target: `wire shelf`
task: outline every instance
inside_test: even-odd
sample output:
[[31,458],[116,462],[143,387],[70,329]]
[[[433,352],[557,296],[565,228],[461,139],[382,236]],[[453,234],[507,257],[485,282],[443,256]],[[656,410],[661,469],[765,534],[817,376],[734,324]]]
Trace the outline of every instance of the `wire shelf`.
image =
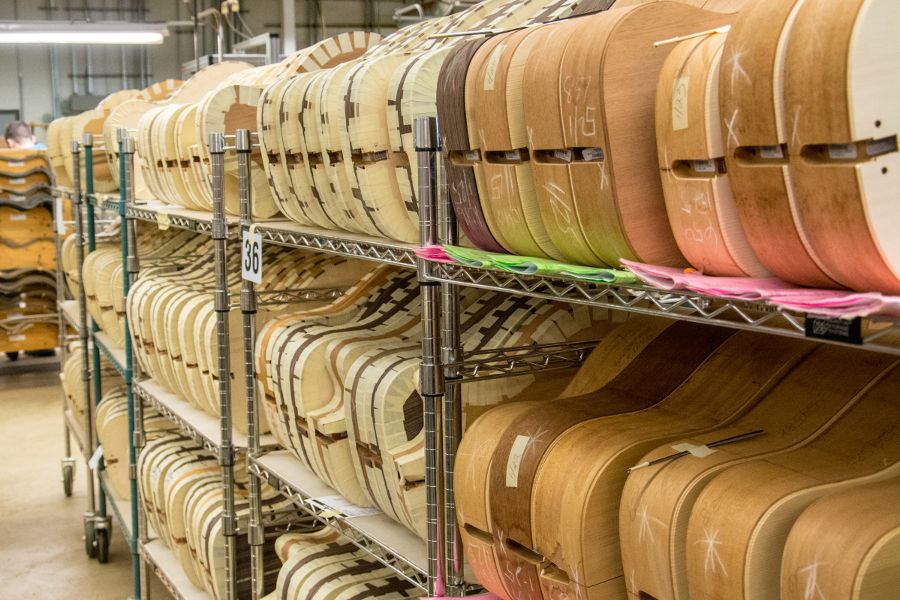
[[[722,299],[682,290],[666,291],[639,285],[631,286],[597,284],[570,278],[535,275],[520,275],[504,271],[437,262],[429,262],[430,271],[425,280],[455,284],[509,293],[589,305],[634,313],[708,324],[796,338],[806,338],[806,314],[782,309],[759,302]],[[900,356],[900,324],[893,319],[866,319],[861,345],[816,338],[820,342],[837,344]]]
[[[173,393],[166,390],[158,383],[152,379],[145,379],[132,384],[135,394],[145,400],[161,414],[174,423],[182,434],[201,445],[209,452],[218,458],[220,454],[221,440],[220,419],[196,407]],[[235,430],[232,434],[232,443],[235,448],[246,448],[248,443],[246,436]],[[261,439],[261,445],[275,444],[274,437],[265,434]]]
[[119,375],[125,378],[127,369],[125,348],[116,347],[106,332],[98,331],[93,334],[93,341],[99,349],[101,353],[107,360]]
[[264,242],[289,247],[307,249],[374,261],[409,268],[416,268],[415,245],[402,243],[384,239],[344,232],[338,232],[312,227],[303,226],[289,221],[281,221],[260,222],[255,225],[255,231],[260,234]]
[[358,511],[342,508],[344,503],[338,493],[321,481],[297,459],[286,451],[277,451],[260,456],[250,458],[250,472],[269,484],[298,507],[321,523],[334,529],[344,535],[355,545],[377,561],[422,590],[427,590],[427,554],[425,542],[403,526],[395,522],[379,511],[372,509]]
[[148,542],[140,543],[139,550],[142,558],[152,569],[164,586],[176,600],[209,600],[210,596],[205,591],[201,590],[192,584],[185,573],[178,559],[171,550],[159,539],[154,539]]
[[131,505],[129,500],[121,500],[115,496],[109,482],[107,472],[103,470],[99,472],[99,483],[105,492],[106,496],[107,507],[115,522],[122,533],[127,544],[131,545],[133,541],[131,527]]

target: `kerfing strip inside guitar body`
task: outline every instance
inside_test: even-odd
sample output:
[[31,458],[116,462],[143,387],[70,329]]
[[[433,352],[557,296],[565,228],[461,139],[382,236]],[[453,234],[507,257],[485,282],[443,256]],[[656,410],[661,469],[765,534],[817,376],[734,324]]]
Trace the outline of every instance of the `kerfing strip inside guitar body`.
[[350,262],[344,259],[333,258],[329,263],[333,266],[328,270],[332,275],[339,272],[347,274],[349,286],[341,297],[324,306],[291,313],[269,321],[259,331],[256,342],[257,378],[263,391],[262,406],[273,433],[283,448],[291,448],[290,429],[279,412],[278,399],[283,397],[277,378],[274,373],[279,367],[278,340],[285,330],[308,319],[317,317],[343,315],[338,321],[345,322],[357,313],[357,305],[370,294],[373,287],[378,285],[392,268],[385,268],[370,270],[362,274],[351,284],[348,279],[353,276],[353,271],[347,267],[356,265],[356,261]]
[[[132,132],[136,131],[143,115],[158,106],[154,103],[135,99],[124,102],[115,108],[106,119],[103,126],[103,135],[107,155],[116,167],[110,169],[116,188],[120,186],[118,165],[119,157],[119,145],[117,137],[117,129],[124,128]],[[143,156],[135,152],[134,159],[134,198],[141,200],[151,199],[153,196],[146,182],[152,175],[146,172],[154,166],[152,162],[146,163]]]
[[900,212],[897,208],[896,192],[900,183],[900,155],[897,138],[900,127],[900,117],[894,109],[900,102],[900,76],[895,68],[900,58],[898,44],[886,43],[900,27],[900,7],[897,3],[872,0],[837,2],[833,0],[808,0],[799,8],[785,53],[784,102],[792,134],[788,140],[789,170],[796,198],[797,222],[812,249],[839,284],[858,290],[900,294]]
[[382,235],[398,241],[413,242],[418,240],[418,215],[414,208],[404,204],[394,170],[404,161],[391,148],[388,132],[387,113],[389,84],[392,74],[406,61],[403,55],[389,55],[381,58],[366,60],[347,77],[347,126],[352,154],[350,158],[358,182],[362,205],[372,221],[375,229]]
[[900,514],[896,509],[897,499],[900,495],[900,476],[886,481],[861,486],[821,498],[803,512],[792,527],[786,543],[781,569],[781,600],[805,600],[811,593],[827,598],[845,598],[849,600],[890,600],[900,588]]
[[[307,95],[314,82],[328,73],[326,71],[301,74],[292,79],[284,94],[281,103],[281,128],[282,136],[281,147],[285,155],[285,163],[290,183],[288,200],[296,205],[292,210],[303,216],[298,221],[302,223],[304,219],[311,224],[325,228],[333,228],[337,226],[325,212],[320,197],[322,193],[317,187],[313,171],[315,162],[321,162],[320,146],[318,140],[318,127],[307,106]],[[307,122],[316,129],[306,134]],[[308,144],[313,141],[312,149]]]
[[833,288],[839,286],[811,245],[807,234],[796,222],[798,207],[788,167],[788,142],[792,136],[792,117],[782,100],[785,52],[791,30],[804,0],[763,0],[747,7],[737,16],[727,37],[720,69],[720,114],[727,169],[739,215],[749,243],[764,266],[775,275],[789,282],[818,287]]
[[347,117],[348,105],[346,85],[348,77],[363,64],[362,59],[346,63],[328,71],[322,82],[318,104],[320,114],[318,122],[321,147],[322,168],[325,172],[332,197],[332,204],[328,207],[334,218],[342,223],[342,229],[370,234],[375,232],[371,216],[365,209],[363,203],[353,196],[361,197],[350,157],[350,142],[347,130]]
[[[780,588],[779,571],[785,543],[794,522],[812,502],[826,495],[858,485],[897,478],[900,473],[900,436],[896,435],[900,420],[900,409],[896,401],[896,391],[900,385],[900,366],[896,364],[873,379],[862,397],[824,432],[800,448],[731,467],[713,479],[698,497],[689,522],[687,540],[688,555],[687,560],[690,598],[701,600],[724,597],[748,600],[778,597]],[[828,534],[823,531],[823,544]]]
[[[235,84],[220,88],[210,97],[204,105],[200,130],[205,141],[211,133],[223,133],[227,136],[234,135],[238,129],[256,130],[256,114],[261,92],[260,86]],[[252,211],[253,217],[263,219],[273,217],[278,211],[261,165],[258,150],[250,153]],[[226,211],[232,214],[239,214],[240,210],[237,159],[233,153],[228,152],[225,157],[224,198]]]
[[669,222],[679,248],[692,266],[705,274],[738,277],[765,277],[769,274],[756,257],[745,236],[735,205],[725,165],[723,140],[720,127],[719,106],[719,71],[725,34],[714,34],[683,41],[675,47],[664,64],[660,77],[656,103],[656,124],[659,164]]
[[[726,428],[661,446],[642,458],[641,463],[670,455],[682,447],[692,450],[694,455],[637,470],[631,473],[625,486],[620,507],[620,534],[623,562],[631,593],[657,598],[689,599],[686,557],[691,550],[687,547],[687,530],[694,502],[706,483],[726,468],[749,461],[798,449],[828,430],[842,414],[854,408],[873,380],[878,378],[894,361],[889,357],[863,356],[858,351],[823,346],[816,348],[775,386],[757,405]],[[708,443],[757,430],[765,431],[764,435],[712,450],[707,450]],[[724,530],[719,539],[728,544],[728,533]]]
[[260,158],[273,199],[279,211],[289,218],[304,224],[309,224],[297,210],[293,201],[288,201],[291,196],[290,181],[285,163],[285,153],[281,138],[282,123],[278,108],[286,89],[294,80],[290,78],[282,78],[272,82],[263,89],[257,109],[256,122],[256,130],[259,136]]
[[472,150],[466,121],[465,92],[466,75],[471,59],[485,40],[475,39],[455,45],[441,67],[438,79],[437,108],[440,125],[441,144],[450,196],[460,227],[468,239],[478,248],[498,252],[506,252],[501,240],[496,239],[485,220],[481,206],[473,166],[480,158],[480,153]]
[[417,119],[423,117],[437,117],[437,97],[438,82],[437,78],[443,63],[450,51],[450,46],[446,45],[411,57],[394,70],[390,80],[387,101],[387,124],[391,148],[396,158],[395,175],[401,200],[404,206],[410,213],[410,218],[418,219],[419,201],[418,155],[415,148],[414,125]]

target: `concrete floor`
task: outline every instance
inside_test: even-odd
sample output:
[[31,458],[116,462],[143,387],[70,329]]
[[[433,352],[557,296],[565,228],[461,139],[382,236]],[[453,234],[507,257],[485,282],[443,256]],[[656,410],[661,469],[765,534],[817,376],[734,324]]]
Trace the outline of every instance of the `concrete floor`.
[[[10,363],[5,356],[0,359],[0,600],[46,600],[60,598],[99,600],[123,600],[132,596],[131,558],[128,547],[118,529],[114,524],[108,564],[102,565],[84,553],[82,515],[86,507],[86,467],[83,460],[77,460],[73,497],[66,498],[62,491],[60,459],[64,456],[62,397],[56,359],[39,359],[23,356],[15,363]],[[152,600],[167,600],[172,597],[153,576],[151,591]],[[77,456],[78,450],[73,438],[72,453]]]

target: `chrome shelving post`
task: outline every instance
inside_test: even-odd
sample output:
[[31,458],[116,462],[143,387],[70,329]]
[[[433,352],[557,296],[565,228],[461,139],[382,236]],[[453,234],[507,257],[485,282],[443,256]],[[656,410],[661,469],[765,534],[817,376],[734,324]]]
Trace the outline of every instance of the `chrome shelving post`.
[[[58,342],[60,350],[60,364],[62,368],[68,358],[68,323],[62,307],[67,295],[67,284],[62,259],[62,235],[65,225],[65,211],[64,196],[58,188],[54,188],[54,202],[59,202],[60,207],[58,211],[54,203],[53,214],[56,269],[56,292],[58,324]],[[61,462],[61,470],[64,496],[71,497],[73,488],[76,460],[72,455],[71,439],[72,433],[69,428],[69,419],[65,418],[68,405],[67,398],[63,392],[62,412],[64,431],[64,456]]]
[[225,138],[223,133],[213,133],[209,135],[208,144],[211,160],[211,177],[213,204],[212,238],[214,245],[214,261],[216,285],[214,298],[217,321],[218,376],[221,438],[220,443],[219,460],[222,471],[222,483],[224,499],[223,520],[223,535],[225,540],[227,596],[228,600],[236,600],[236,525],[234,495],[234,452],[232,441],[231,395],[229,353],[229,325],[230,297],[228,288],[226,255],[227,227],[224,210],[224,166]]
[[[427,280],[432,270],[431,263],[422,259],[417,259],[418,278],[422,300],[422,359],[420,369],[420,377],[424,411],[426,497],[427,514],[428,588],[429,595],[443,595],[445,588],[444,565],[444,479],[443,467],[438,458],[443,456],[441,430],[442,422],[443,372],[440,363],[440,329],[441,325],[440,284]],[[437,244],[437,206],[435,197],[437,168],[436,153],[439,148],[436,118],[423,116],[415,121],[415,146],[417,152],[419,175],[420,241],[423,246]]]
[[[83,196],[81,188],[81,144],[77,141],[72,141],[71,146],[73,165],[73,211],[75,218],[75,240],[79,279],[78,300],[79,316],[79,338],[81,346],[80,350],[83,363],[81,376],[85,400],[84,413],[84,459],[88,460],[95,447],[92,422],[93,418],[90,370],[89,337],[89,330],[87,326],[86,297],[84,287],[83,265],[84,261],[84,221],[82,211]],[[86,472],[86,485],[87,507],[83,517],[85,536],[85,550],[89,557],[93,558],[97,556],[96,533],[96,503],[93,472],[87,467]]]
[[[445,563],[448,591],[452,595],[465,595],[467,589],[464,574],[464,560],[463,547],[458,529],[455,506],[454,469],[456,453],[462,434],[462,401],[460,385],[462,377],[458,363],[464,358],[460,337],[460,307],[458,286],[441,281],[442,310],[441,315],[441,346],[444,375],[443,440],[444,501]],[[440,243],[458,244],[458,227],[455,213],[449,199],[446,177],[446,170],[441,163],[437,203],[440,222]]]
[[[107,495],[100,476],[104,468],[102,454],[97,461],[97,508],[94,520],[96,555],[99,562],[106,563],[108,559],[111,526],[111,520],[107,511]],[[86,242],[89,253],[96,249],[94,204],[90,201],[94,192],[93,171],[93,136],[89,133],[84,133],[82,141],[85,173],[84,180],[84,194],[82,202],[86,209],[86,219],[87,239],[81,241]],[[91,361],[88,369],[92,384],[92,396],[87,396],[93,410],[100,402],[102,394],[102,376],[100,368],[100,350],[94,338],[99,329],[91,316],[81,323],[85,331],[85,337],[89,336],[91,341]],[[87,436],[89,449],[92,453],[99,444],[96,434],[96,427],[92,418],[89,427],[92,432],[91,436]],[[84,276],[82,263],[82,283]]]
[[[140,525],[137,466],[138,449],[142,446],[142,412],[140,408],[141,401],[133,391],[133,355],[129,328],[127,318],[124,325],[125,341],[125,364],[124,381],[128,408],[129,458],[131,536],[129,542],[132,560],[134,599],[140,600],[142,593],[142,569],[139,551]],[[133,242],[126,213],[126,206],[132,197],[134,184],[133,159],[135,150],[134,141],[126,129],[120,128],[117,132],[119,148],[120,192],[118,211],[120,222],[121,252],[123,268],[123,294],[127,299],[132,271],[129,261]]]
[[[254,359],[255,352],[257,297],[254,283],[246,279],[242,279],[241,296],[240,300],[243,322],[244,363],[247,404],[248,428],[247,455],[249,507],[248,540],[251,552],[251,600],[258,600],[264,593],[264,527],[262,521],[262,509],[259,477],[250,469],[251,457],[256,457],[260,451],[260,438],[258,426],[259,410],[256,397],[255,370]],[[251,174],[249,164],[251,149],[250,130],[241,129],[236,131],[235,140],[239,180],[240,220],[240,232],[247,231],[252,225]]]

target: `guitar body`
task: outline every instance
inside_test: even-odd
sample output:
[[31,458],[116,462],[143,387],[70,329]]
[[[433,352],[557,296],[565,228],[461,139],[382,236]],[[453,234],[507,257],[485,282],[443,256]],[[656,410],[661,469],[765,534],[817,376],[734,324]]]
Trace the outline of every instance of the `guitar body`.
[[720,127],[719,98],[719,73],[725,35],[717,34],[687,40],[677,45],[672,51],[662,69],[656,100],[656,125],[661,177],[669,221],[679,249],[693,267],[705,274],[736,277],[765,277],[769,274],[756,257],[747,241],[738,215],[725,166],[723,140]]
[[719,80],[720,113],[727,168],[739,216],[750,245],[763,265],[776,276],[787,281],[810,286],[832,288],[839,286],[811,245],[805,231],[795,222],[798,206],[788,162],[787,144],[792,134],[791,108],[785,105],[781,96],[785,51],[797,13],[803,5],[803,0],[768,0],[748,6],[735,20],[725,42]]
[[789,169],[797,206],[796,219],[810,247],[836,281],[850,289],[900,294],[900,242],[897,235],[900,218],[894,199],[897,182],[893,179],[900,171],[900,156],[897,145],[898,117],[885,108],[900,102],[900,83],[893,67],[900,55],[895,45],[883,43],[900,24],[900,8],[895,3],[866,0],[839,2],[832,0],[806,1],[798,11],[785,52],[784,103],[791,111],[791,137],[788,141]]
[[[829,495],[815,502],[803,512],[794,524],[787,539],[781,569],[781,598],[785,600],[800,600],[812,593],[831,598],[846,598],[850,600],[888,600],[900,587],[900,522],[896,508],[896,500],[900,492],[900,479],[894,477],[886,481],[855,487],[842,492]],[[822,544],[822,531],[827,531],[832,543]]]
[[[634,593],[643,593],[658,599],[689,598],[686,558],[690,550],[687,543],[687,528],[694,502],[707,482],[730,466],[797,449],[822,433],[844,412],[851,409],[864,393],[868,384],[894,362],[889,357],[863,356],[857,352],[838,348],[819,347],[806,357],[753,408],[726,428],[681,441],[698,448],[711,442],[758,430],[765,431],[763,435],[719,448],[704,456],[691,456],[634,471],[629,477],[623,493],[619,517],[623,564]],[[674,446],[667,444],[646,455],[641,462],[672,455]],[[721,538],[727,544],[728,536],[723,531]]]
[[697,499],[689,521],[687,539],[688,547],[687,566],[690,596],[697,599],[728,597],[749,599],[777,597],[780,587],[779,571],[785,543],[792,525],[804,510],[817,499],[853,486],[896,478],[899,472],[900,441],[895,434],[900,418],[900,409],[896,404],[896,389],[900,382],[900,369],[895,363],[870,381],[861,398],[815,439],[790,452],[773,455],[730,467],[707,484]]

